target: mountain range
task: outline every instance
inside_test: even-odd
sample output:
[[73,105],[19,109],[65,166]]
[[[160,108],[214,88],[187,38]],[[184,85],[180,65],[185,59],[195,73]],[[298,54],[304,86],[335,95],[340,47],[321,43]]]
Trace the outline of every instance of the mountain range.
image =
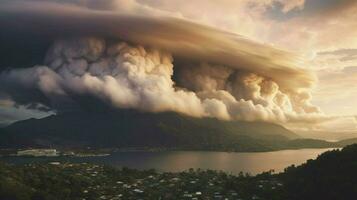
[[356,142],[356,140],[347,140],[334,143],[321,140],[301,138],[296,134],[280,125],[266,122],[224,121],[213,118],[196,118],[172,112],[150,113],[124,109],[114,112],[70,112],[54,115],[40,119],[30,119],[16,122],[0,130],[0,148],[17,148],[40,147],[71,148],[161,148],[191,150],[245,151],[267,151],[285,149],[341,147]]

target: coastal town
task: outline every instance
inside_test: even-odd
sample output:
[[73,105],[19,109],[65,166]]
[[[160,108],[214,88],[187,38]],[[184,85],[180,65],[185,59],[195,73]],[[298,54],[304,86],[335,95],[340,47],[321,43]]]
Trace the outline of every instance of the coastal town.
[[[270,176],[261,175],[254,178],[248,175],[240,174],[238,176],[220,172],[208,170],[192,169],[178,173],[159,173],[153,170],[142,171],[128,168],[116,169],[104,166],[84,163],[79,163],[75,164],[71,163],[51,162],[44,164],[27,164],[21,167],[5,165],[1,167],[1,174],[7,173],[7,179],[19,180],[18,174],[23,174],[25,180],[30,181],[32,188],[28,190],[30,193],[41,184],[46,184],[47,192],[41,194],[48,200],[52,196],[61,196],[61,199],[75,199],[90,200],[98,199],[102,200],[129,199],[189,199],[193,200],[206,199],[225,199],[248,200],[269,199],[269,196],[275,195],[281,191],[283,184]],[[11,170],[18,170],[17,173],[11,172]]]
[[237,174],[221,171],[197,169],[190,169],[179,172],[159,172],[153,169],[149,170],[132,169],[124,167],[120,168],[82,162],[78,163],[63,161],[50,161],[39,163],[30,162],[21,164],[11,164],[0,160],[0,200],[64,200],[68,199],[83,200],[169,200],[173,199],[192,200],[297,200],[305,199],[310,200],[319,199],[334,200],[339,199],[354,200],[356,196],[356,172],[355,167],[357,151],[357,145],[350,145],[341,150],[337,149],[323,153],[314,160],[309,160],[305,163],[298,166],[290,165],[281,173],[265,172],[255,175],[245,174],[241,172]]
[[75,157],[86,157],[105,156],[109,156],[110,154],[113,150],[109,149],[110,150],[95,150],[91,149],[69,150],[63,150],[61,151],[57,149],[49,148],[29,148],[25,149],[1,149],[0,152],[0,156],[13,157],[17,156],[20,157],[62,157],[66,156]]

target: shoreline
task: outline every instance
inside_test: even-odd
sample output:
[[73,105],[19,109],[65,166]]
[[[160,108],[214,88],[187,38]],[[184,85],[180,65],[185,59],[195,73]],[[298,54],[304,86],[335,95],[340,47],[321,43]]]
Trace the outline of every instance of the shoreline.
[[[98,153],[92,152],[85,153],[87,152],[75,153],[71,152],[69,155],[66,151],[63,152],[59,150],[60,153],[57,155],[18,155],[15,153],[19,149],[0,149],[0,153],[0,157],[34,157],[36,158],[41,157],[104,157],[109,156],[115,153],[131,153],[140,152],[144,153],[167,152],[210,152],[215,153],[213,152],[222,153],[264,153],[284,151],[304,150],[325,149],[331,149],[329,150],[337,149],[341,149],[344,147],[335,146],[337,147],[317,147],[295,148],[287,148],[267,150],[237,151],[229,151],[213,149],[208,149],[174,148],[133,148],[113,149],[109,150],[109,152],[107,148],[104,154],[102,149],[97,149]],[[12,153],[5,153],[1,152],[2,150],[12,151]],[[37,148],[41,150],[46,148]],[[29,148],[25,150],[30,150]]]

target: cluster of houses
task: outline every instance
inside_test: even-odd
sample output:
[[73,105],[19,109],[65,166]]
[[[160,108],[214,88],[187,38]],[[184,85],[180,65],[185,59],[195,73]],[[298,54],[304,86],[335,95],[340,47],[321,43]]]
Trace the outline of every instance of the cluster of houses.
[[86,152],[79,152],[75,153],[72,151],[63,151],[61,152],[55,149],[37,148],[39,149],[34,148],[32,149],[23,149],[17,150],[16,154],[10,154],[10,156],[23,156],[42,157],[47,157],[66,156],[85,157],[97,157],[108,156],[111,154],[107,153],[102,153],[90,152],[92,153]]
[[[196,171],[181,173],[152,173],[142,174],[145,172],[137,171],[138,175],[132,174],[134,172],[126,173],[123,170],[109,171],[103,166],[83,163],[81,164],[49,163],[52,165],[56,165],[56,167],[73,168],[69,171],[75,171],[75,176],[81,179],[90,179],[92,184],[81,190],[83,200],[88,200],[95,196],[98,199],[102,200],[113,199],[137,199],[188,199],[192,200],[207,199],[217,199],[228,200],[232,199],[241,200],[247,199],[252,200],[257,200],[261,199],[258,194],[252,194],[248,199],[245,194],[244,198],[240,193],[234,190],[225,188],[225,181],[221,177],[210,174],[205,177],[201,174],[196,174]],[[280,183],[267,180],[261,180],[256,182],[255,186],[257,190],[261,190],[265,189],[273,190],[283,185]]]
[[59,152],[55,149],[28,149],[24,150],[18,150],[17,152],[17,156],[26,156],[43,157],[52,157],[59,156]]

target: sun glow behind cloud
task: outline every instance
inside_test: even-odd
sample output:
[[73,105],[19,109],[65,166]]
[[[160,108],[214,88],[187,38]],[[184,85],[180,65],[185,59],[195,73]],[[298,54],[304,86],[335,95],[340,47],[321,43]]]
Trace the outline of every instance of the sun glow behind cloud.
[[[61,4],[77,11],[75,5],[85,7],[89,10],[101,13],[132,14],[140,13],[141,16],[159,18],[167,16],[202,24],[240,34],[242,38],[248,38],[280,48],[287,49],[306,58],[301,60],[293,59],[293,64],[314,71],[320,80],[313,91],[312,102],[318,105],[329,115],[343,115],[332,123],[320,126],[307,124],[302,125],[310,128],[321,129],[334,125],[339,128],[354,131],[351,127],[355,127],[354,117],[345,116],[356,114],[357,110],[350,102],[357,98],[355,82],[357,78],[355,71],[357,67],[357,60],[353,51],[357,48],[357,40],[353,37],[357,34],[356,23],[356,3],[352,1],[330,1],[326,3],[322,1],[306,1],[298,0],[294,1],[274,0],[255,1],[251,0],[241,1],[230,0],[216,1],[193,1],[188,4],[181,1],[153,1],[135,0],[125,1],[117,0],[101,2],[88,0],[84,1],[74,1],[69,0]],[[164,35],[163,39],[159,37],[155,44],[160,43],[160,46],[179,57],[185,57],[194,53],[198,60],[212,59],[215,63],[221,56],[233,51],[241,51],[243,48],[231,49],[220,56],[214,57],[221,49],[213,49],[212,53],[199,53],[213,47],[205,40],[199,41],[203,37],[216,37],[217,41],[223,41],[222,45],[226,50],[234,39],[222,40],[221,34],[231,38],[223,32],[215,35],[192,31],[200,37],[192,41],[186,45],[199,44],[190,49],[197,49],[186,54],[187,46],[176,47],[167,42]],[[270,69],[264,61],[271,62],[271,59],[263,60],[259,63],[239,66],[258,66],[252,69],[265,77],[267,76],[277,82],[280,87],[292,88],[301,87],[310,88],[314,81],[308,79],[304,76],[289,79],[285,75],[264,70]],[[268,52],[273,60],[272,64],[291,65],[291,60],[285,58],[286,54],[279,51]],[[162,31],[167,32],[168,30],[153,29],[155,34],[136,38],[137,42],[152,45],[152,36]],[[242,54],[248,54],[254,49],[263,50],[256,54],[266,53],[264,49],[257,48],[255,43],[242,43],[249,49]],[[243,56],[236,60],[221,58],[225,65],[230,66],[240,62]],[[178,34],[174,41],[180,41],[182,36]],[[338,14],[336,10],[343,10],[342,14]],[[307,80],[304,86],[298,85]],[[294,84],[295,79],[300,83]],[[175,31],[181,30],[179,26]],[[343,37],[338,34],[343,32]],[[348,125],[337,125],[335,123]],[[200,50],[201,46],[205,50]],[[345,49],[350,51],[341,51]]]

